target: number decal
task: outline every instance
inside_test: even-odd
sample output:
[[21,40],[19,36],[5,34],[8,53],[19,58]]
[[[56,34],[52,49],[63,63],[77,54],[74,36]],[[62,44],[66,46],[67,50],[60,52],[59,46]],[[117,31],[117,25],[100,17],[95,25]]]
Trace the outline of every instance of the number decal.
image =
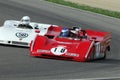
[[65,53],[66,53],[67,49],[66,48],[62,46],[58,46],[58,47],[53,48],[52,47],[51,52],[56,55],[61,55]]
[[63,53],[65,52],[65,48],[63,48],[63,50],[62,48],[60,52]]
[[59,52],[64,53],[66,49],[64,48],[61,49],[61,50],[58,48],[54,48],[54,52]]
[[56,49],[55,47],[54,52],[56,52],[57,48]]

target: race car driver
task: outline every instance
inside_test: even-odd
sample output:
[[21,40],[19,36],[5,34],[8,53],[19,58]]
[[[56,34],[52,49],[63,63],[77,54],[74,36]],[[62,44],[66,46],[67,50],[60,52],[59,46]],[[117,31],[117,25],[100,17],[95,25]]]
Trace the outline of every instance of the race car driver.
[[81,29],[81,27],[73,27],[73,30],[70,31],[73,33],[73,37],[76,38],[82,38],[87,39],[87,32],[86,31]]
[[60,35],[62,37],[70,37],[70,32],[68,28],[63,28]]
[[62,37],[67,37],[71,38],[69,37],[74,38],[78,38],[79,36],[80,29],[77,29],[77,28],[73,30],[71,30],[67,28],[63,28],[60,35]]
[[[75,38],[87,38],[87,35],[85,30],[81,30],[81,28],[77,27],[73,27],[73,29],[65,28],[62,29],[60,36],[61,37]],[[81,32],[82,34],[83,35],[80,34]]]
[[23,16],[21,20],[20,19],[20,24],[17,26],[20,28],[32,29],[32,26],[30,24],[30,17],[28,16]]

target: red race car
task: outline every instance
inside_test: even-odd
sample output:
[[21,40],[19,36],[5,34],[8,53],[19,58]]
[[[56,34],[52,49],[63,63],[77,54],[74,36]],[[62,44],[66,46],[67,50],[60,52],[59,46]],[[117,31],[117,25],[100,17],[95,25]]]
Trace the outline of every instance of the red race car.
[[52,58],[56,59],[69,60],[79,61],[83,62],[92,60],[101,59],[105,59],[106,57],[106,52],[109,51],[110,51],[111,41],[111,32],[107,32],[91,30],[82,30],[81,28],[77,27],[73,27],[72,29],[68,28],[54,27],[50,27],[46,35],[44,36],[37,35],[35,39],[31,42],[30,49],[30,55],[36,57]]

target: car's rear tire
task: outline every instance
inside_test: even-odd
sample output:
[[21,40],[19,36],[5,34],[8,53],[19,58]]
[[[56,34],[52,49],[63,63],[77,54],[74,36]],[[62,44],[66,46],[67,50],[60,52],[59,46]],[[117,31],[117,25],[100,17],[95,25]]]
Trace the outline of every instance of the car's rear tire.
[[104,54],[103,58],[101,59],[106,59],[106,57],[107,49],[106,49],[103,54]]

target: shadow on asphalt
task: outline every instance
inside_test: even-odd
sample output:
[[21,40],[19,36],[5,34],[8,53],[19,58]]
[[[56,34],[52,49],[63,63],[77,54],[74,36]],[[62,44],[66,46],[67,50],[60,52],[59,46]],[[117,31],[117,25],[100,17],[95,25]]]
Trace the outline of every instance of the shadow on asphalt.
[[19,46],[14,45],[10,45],[0,44],[1,47],[7,47],[16,48],[20,48],[29,49],[29,47]]
[[100,63],[111,64],[120,65],[120,59],[107,59],[103,60],[98,60],[90,61],[90,63]]

